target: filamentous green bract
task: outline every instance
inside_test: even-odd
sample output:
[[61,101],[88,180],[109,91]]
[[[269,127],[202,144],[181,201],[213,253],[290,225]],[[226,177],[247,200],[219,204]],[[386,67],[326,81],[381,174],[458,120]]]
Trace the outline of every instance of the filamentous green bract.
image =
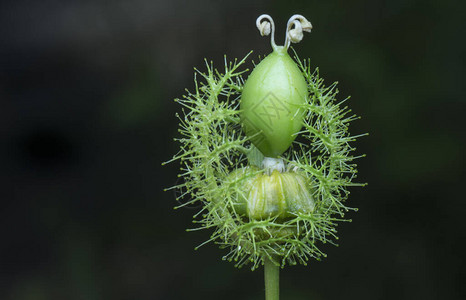
[[[257,217],[246,214],[238,199],[244,192],[244,184],[265,172],[260,166],[262,155],[242,130],[239,105],[244,82],[242,75],[247,71],[244,66],[249,54],[244,59],[228,63],[226,58],[223,72],[215,69],[212,63],[206,63],[206,72],[197,70],[194,79],[195,86],[193,91],[176,100],[184,108],[178,117],[180,137],[175,139],[181,144],[180,150],[171,161],[180,160],[182,183],[171,188],[183,191],[178,197],[184,204],[179,207],[196,203],[202,204],[200,211],[194,216],[197,229],[209,229],[213,232],[206,242],[214,242],[228,249],[224,259],[234,261],[239,267],[251,262],[251,268],[255,269],[267,258],[283,266],[287,264],[306,264],[310,258],[319,259],[325,255],[319,248],[322,243],[334,243],[338,239],[336,227],[338,222],[345,221],[344,215],[351,209],[345,205],[349,186],[363,185],[353,182],[357,173],[352,143],[358,136],[351,136],[348,130],[349,123],[357,118],[345,105],[346,99],[338,102],[336,82],[326,87],[317,70],[311,69],[309,60],[301,61],[294,57],[306,81],[308,94],[301,108],[304,113],[303,126],[292,146],[282,155],[287,171],[299,173],[308,186],[312,201],[310,208],[292,211],[282,218],[279,214]],[[245,167],[255,171],[244,172]]]

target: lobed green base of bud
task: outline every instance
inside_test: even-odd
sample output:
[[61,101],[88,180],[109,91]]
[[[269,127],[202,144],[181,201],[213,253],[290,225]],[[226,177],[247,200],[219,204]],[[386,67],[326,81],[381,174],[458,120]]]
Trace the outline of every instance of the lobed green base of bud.
[[296,172],[291,171],[285,172],[280,172],[275,170],[269,175],[262,170],[252,167],[246,167],[235,170],[230,174],[229,179],[233,182],[232,191],[235,211],[239,214],[255,220],[261,220],[273,218],[280,220],[289,219],[301,213],[307,214],[313,212],[315,205],[311,195],[311,186],[308,179],[304,176]]

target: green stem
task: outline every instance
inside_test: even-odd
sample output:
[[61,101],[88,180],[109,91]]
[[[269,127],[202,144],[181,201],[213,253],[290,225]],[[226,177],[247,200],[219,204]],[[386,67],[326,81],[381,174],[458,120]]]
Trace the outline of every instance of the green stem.
[[268,257],[264,258],[264,268],[265,290],[265,299],[268,300],[279,300],[279,266],[271,260]]

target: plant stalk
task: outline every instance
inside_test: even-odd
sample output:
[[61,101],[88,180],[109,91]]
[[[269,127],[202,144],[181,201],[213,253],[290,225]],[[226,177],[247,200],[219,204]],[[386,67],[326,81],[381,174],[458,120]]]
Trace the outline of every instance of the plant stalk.
[[279,266],[274,263],[270,258],[266,257],[264,260],[264,268],[265,290],[265,299],[268,300],[279,300]]

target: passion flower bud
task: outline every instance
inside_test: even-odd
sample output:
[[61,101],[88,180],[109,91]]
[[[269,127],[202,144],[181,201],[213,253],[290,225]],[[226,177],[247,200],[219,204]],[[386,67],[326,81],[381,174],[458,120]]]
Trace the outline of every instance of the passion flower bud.
[[274,217],[281,220],[295,216],[300,213],[310,213],[314,211],[314,202],[311,195],[309,182],[306,177],[296,172],[285,172],[281,173],[275,169],[270,175],[260,171],[256,168],[247,167],[236,170],[229,175],[234,184],[234,191],[233,196],[235,203],[234,209],[238,214],[247,216],[252,219],[261,220]]

